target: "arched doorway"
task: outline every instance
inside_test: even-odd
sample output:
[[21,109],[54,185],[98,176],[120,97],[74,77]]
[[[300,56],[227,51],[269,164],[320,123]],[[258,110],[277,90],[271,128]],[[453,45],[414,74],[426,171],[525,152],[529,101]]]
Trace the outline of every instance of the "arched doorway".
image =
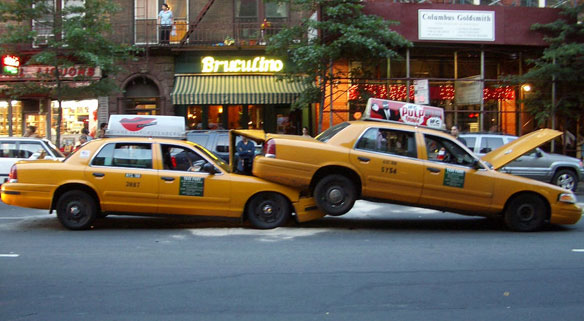
[[124,95],[121,102],[121,112],[125,114],[129,114],[152,115],[161,114],[161,107],[163,104],[163,97],[161,97],[159,88],[155,81],[144,75],[139,75],[127,81],[124,87]]

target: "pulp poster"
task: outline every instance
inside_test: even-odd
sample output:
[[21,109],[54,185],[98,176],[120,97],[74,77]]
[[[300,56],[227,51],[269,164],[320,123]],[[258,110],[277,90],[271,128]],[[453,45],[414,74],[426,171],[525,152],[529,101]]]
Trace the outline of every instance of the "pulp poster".
[[394,121],[419,126],[424,126],[437,129],[445,129],[444,118],[444,112],[443,108],[396,101],[373,98],[369,98],[363,117],[362,119]]

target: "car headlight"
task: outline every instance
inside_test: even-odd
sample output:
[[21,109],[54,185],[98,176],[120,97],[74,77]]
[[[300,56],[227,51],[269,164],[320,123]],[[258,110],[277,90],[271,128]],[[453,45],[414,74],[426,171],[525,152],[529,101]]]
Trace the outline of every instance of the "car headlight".
[[560,202],[569,203],[576,203],[576,198],[574,194],[572,193],[561,193],[558,198],[559,203]]

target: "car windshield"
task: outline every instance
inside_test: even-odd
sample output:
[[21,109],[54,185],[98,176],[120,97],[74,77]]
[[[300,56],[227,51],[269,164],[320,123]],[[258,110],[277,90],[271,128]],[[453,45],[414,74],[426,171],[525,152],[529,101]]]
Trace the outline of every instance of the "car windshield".
[[348,122],[345,122],[338,124],[326,130],[314,138],[317,140],[322,142],[326,142],[349,125],[349,123]]
[[197,149],[204,154],[214,161],[216,165],[220,167],[224,170],[229,172],[231,170],[230,169],[228,165],[221,157],[205,148],[197,144],[190,142],[189,143],[191,144]]

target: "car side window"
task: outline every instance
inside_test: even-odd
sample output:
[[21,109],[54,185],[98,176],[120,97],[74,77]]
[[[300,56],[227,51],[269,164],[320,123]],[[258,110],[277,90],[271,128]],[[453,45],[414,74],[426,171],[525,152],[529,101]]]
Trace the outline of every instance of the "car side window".
[[470,167],[471,167],[475,159],[461,147],[451,140],[446,138],[430,135],[424,135],[424,137],[427,153],[428,160],[433,161],[448,163]]
[[152,151],[151,144],[133,143],[111,143],[102,148],[93,160],[91,165],[95,165],[132,168],[152,168]]
[[504,145],[503,138],[499,137],[482,137],[482,138],[479,150],[480,153],[488,153],[498,148],[503,145]]
[[21,142],[19,148],[19,156],[17,157],[24,158],[29,158],[34,155],[33,154],[37,153],[37,157],[38,159],[42,159],[46,156],[46,152],[42,145],[38,142]]
[[204,158],[194,151],[188,148],[181,146],[162,144],[163,167],[165,170],[184,171],[188,171],[199,172],[203,170],[203,165],[207,162]]
[[396,130],[376,128],[370,128],[362,136],[357,144],[356,148],[359,149],[367,150],[389,154],[411,157],[417,157],[417,152],[414,132],[409,132]]
[[5,142],[0,142],[0,158],[17,158],[18,156],[18,150],[16,144],[17,143],[3,141]]
[[475,152],[475,149],[476,137],[464,137],[465,141],[466,141],[466,145],[471,151]]

